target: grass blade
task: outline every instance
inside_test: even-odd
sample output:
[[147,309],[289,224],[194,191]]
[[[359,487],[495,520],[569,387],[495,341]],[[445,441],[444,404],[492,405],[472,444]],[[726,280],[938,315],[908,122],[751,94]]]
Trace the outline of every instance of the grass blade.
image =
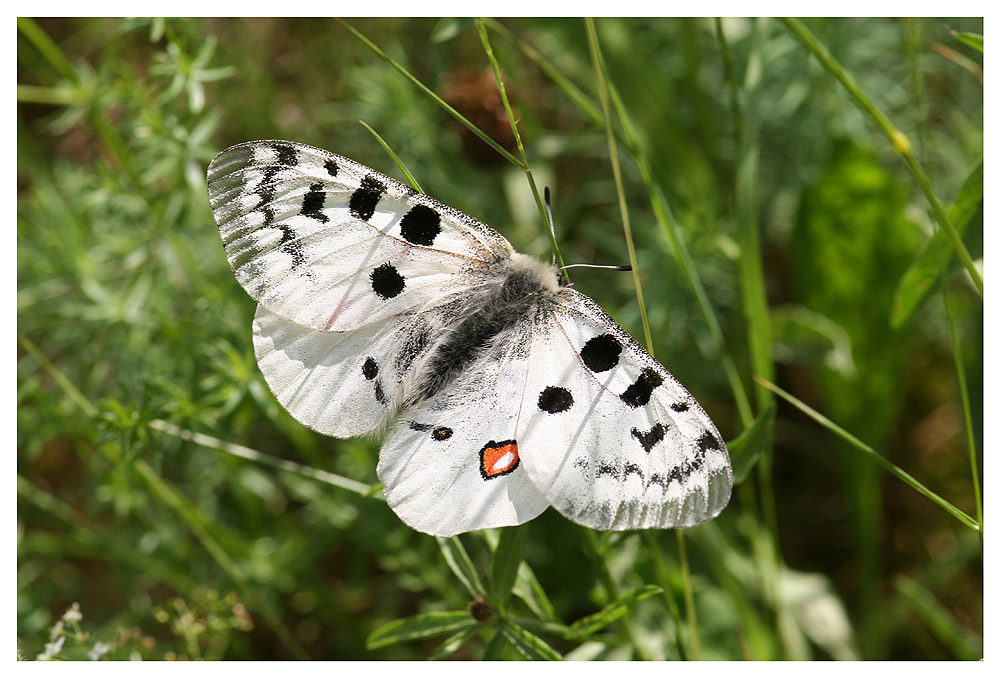
[[459,579],[473,598],[485,598],[487,594],[481,581],[461,541],[458,537],[436,538],[446,562],[451,570]]
[[501,529],[499,541],[493,555],[490,580],[491,587],[491,600],[500,612],[504,613],[522,561],[523,552],[528,532],[528,524],[518,526],[506,527]]
[[646,347],[651,356],[655,354],[643,297],[641,279],[634,245],[616,141],[610,113],[610,98],[606,68],[600,48],[593,20],[588,18],[585,22],[590,50],[600,99],[612,170],[614,177],[619,206],[639,309],[641,317]]
[[630,607],[650,597],[663,592],[661,587],[653,585],[646,585],[622,596],[595,613],[577,620],[571,625],[570,630],[572,636],[578,638],[584,638],[593,634],[624,616]]
[[964,512],[931,491],[909,474],[894,464],[872,448],[818,412],[801,401],[770,382],[758,378],[757,381],[814,419],[820,424],[840,437],[856,448],[869,455],[885,469],[915,490],[926,497],[963,523],[974,530],[980,531],[980,525]]
[[773,436],[773,431],[776,409],[776,404],[772,401],[754,420],[751,425],[747,428],[734,440],[725,444],[729,453],[733,469],[734,484],[739,484],[745,481],[753,467],[761,455],[771,448]]
[[[501,73],[499,64],[492,50],[485,24],[481,19],[476,19],[476,25],[483,47],[492,67],[496,82],[521,159],[521,165],[526,175],[537,207],[544,223],[549,224],[546,207],[540,195],[528,162],[526,153],[521,138],[514,113],[511,107]],[[558,246],[553,230],[549,227],[547,231],[559,265],[564,267],[565,263]]]
[[965,368],[960,340],[956,326],[954,313],[947,288],[942,283],[942,293],[949,325],[950,336],[953,349],[953,356],[960,394],[969,455],[971,477],[974,491],[979,530],[980,545],[981,553],[983,546],[983,507],[978,468],[978,460],[975,439]]
[[378,628],[368,636],[366,643],[367,649],[375,649],[403,642],[456,632],[469,632],[478,624],[467,611],[428,612],[426,613],[392,621]]
[[413,177],[404,164],[379,134],[364,121],[359,121],[361,125],[365,127],[375,138],[377,141],[390,156],[397,165],[405,177],[409,185],[416,190],[423,193],[423,191],[414,177]]
[[508,620],[501,620],[499,624],[500,631],[506,640],[526,658],[532,660],[561,661],[563,657],[540,638],[523,627]]
[[956,254],[968,272],[981,296],[983,295],[983,280],[960,236],[933,190],[928,177],[914,155],[909,140],[872,101],[851,75],[839,63],[832,55],[799,20],[791,18],[782,18],[783,22],[792,33],[820,62],[827,71],[838,80],[860,109],[872,118],[885,135],[894,150],[899,153],[928,201],[934,218],[946,234]]
[[358,30],[342,20],[338,20],[344,27],[390,65],[407,78],[441,107],[510,162],[520,168],[525,170],[524,164],[476,126],[446,102],[432,90],[387,55]]
[[[951,249],[948,243],[948,236],[939,228],[922,246],[914,261],[909,267],[899,282],[894,296],[891,322],[893,328],[901,327],[920,307],[933,287],[937,284],[951,257]],[[983,185],[983,164],[981,160],[966,179],[949,211],[949,216],[960,235],[964,235],[972,221],[982,209],[984,192]]]

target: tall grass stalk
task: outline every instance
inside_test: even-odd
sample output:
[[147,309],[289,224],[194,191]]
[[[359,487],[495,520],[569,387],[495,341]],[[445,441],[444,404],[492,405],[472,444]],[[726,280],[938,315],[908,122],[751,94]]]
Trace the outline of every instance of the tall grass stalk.
[[930,490],[911,475],[894,464],[881,454],[845,430],[817,411],[774,384],[758,378],[759,383],[772,391],[811,417],[820,424],[837,435],[857,449],[867,454],[885,469],[915,490],[929,499],[968,527],[979,532],[981,528],[979,523],[962,511]]
[[782,22],[810,53],[814,55],[828,72],[840,82],[857,106],[873,120],[886,137],[893,149],[902,156],[905,164],[930,205],[934,219],[947,235],[956,254],[972,280],[980,296],[983,297],[983,280],[959,234],[951,222],[946,210],[934,191],[929,178],[913,152],[912,146],[908,139],[874,103],[853,77],[833,56],[802,22],[793,18],[782,18]]

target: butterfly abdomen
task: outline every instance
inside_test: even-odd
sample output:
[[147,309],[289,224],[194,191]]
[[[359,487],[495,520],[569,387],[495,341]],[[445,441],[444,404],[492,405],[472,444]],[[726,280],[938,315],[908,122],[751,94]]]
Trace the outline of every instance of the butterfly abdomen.
[[511,331],[535,318],[539,312],[554,304],[558,286],[555,273],[551,268],[527,256],[515,254],[486,284],[475,290],[465,293],[465,297],[456,301],[454,310],[443,310],[445,326],[438,340],[430,347],[416,378],[415,393],[410,402],[426,400],[439,393],[474,362],[488,357],[496,345],[509,350],[509,341],[528,340],[531,333]]

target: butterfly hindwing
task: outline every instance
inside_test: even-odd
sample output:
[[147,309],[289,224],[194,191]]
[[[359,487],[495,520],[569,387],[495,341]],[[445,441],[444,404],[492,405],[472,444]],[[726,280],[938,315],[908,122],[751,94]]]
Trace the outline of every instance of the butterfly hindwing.
[[394,322],[368,326],[355,331],[334,333],[316,330],[294,323],[259,305],[253,324],[254,347],[259,367],[274,396],[299,422],[323,434],[341,437],[361,435],[376,430],[384,425],[394,411],[393,406],[399,391],[399,380],[390,357],[398,342],[397,331],[405,331],[404,323]]
[[523,468],[516,436],[521,396],[527,374],[526,355],[514,345],[508,345],[505,350],[487,353],[438,394],[426,401],[401,412],[395,428],[381,448],[378,471],[387,501],[401,519],[415,529],[438,536],[448,536],[472,530],[521,524],[535,517],[548,507],[549,502],[534,486]]
[[717,430],[693,397],[594,302],[573,290],[563,290],[553,313],[535,333],[521,411],[522,462],[535,485],[558,510],[576,522],[599,529],[671,528],[691,526],[714,517],[727,504],[733,482],[726,448]]
[[284,141],[257,141],[234,146],[216,156],[208,171],[208,195],[230,263],[239,282],[253,298],[275,313],[312,329],[342,331],[380,322],[400,313],[429,306],[475,282],[484,262],[510,256],[513,250],[503,237],[485,225],[354,161],[307,145]]

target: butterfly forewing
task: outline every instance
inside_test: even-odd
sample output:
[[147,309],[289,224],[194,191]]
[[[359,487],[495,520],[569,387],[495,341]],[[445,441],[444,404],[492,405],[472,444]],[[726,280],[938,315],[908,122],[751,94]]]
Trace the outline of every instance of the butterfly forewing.
[[239,282],[252,297],[270,310],[301,325],[321,330],[343,331],[381,322],[400,313],[430,306],[477,281],[476,273],[489,261],[512,252],[507,241],[490,228],[379,173],[340,156],[305,145],[281,141],[264,141],[237,145],[219,154],[208,168],[208,194],[230,264]]

